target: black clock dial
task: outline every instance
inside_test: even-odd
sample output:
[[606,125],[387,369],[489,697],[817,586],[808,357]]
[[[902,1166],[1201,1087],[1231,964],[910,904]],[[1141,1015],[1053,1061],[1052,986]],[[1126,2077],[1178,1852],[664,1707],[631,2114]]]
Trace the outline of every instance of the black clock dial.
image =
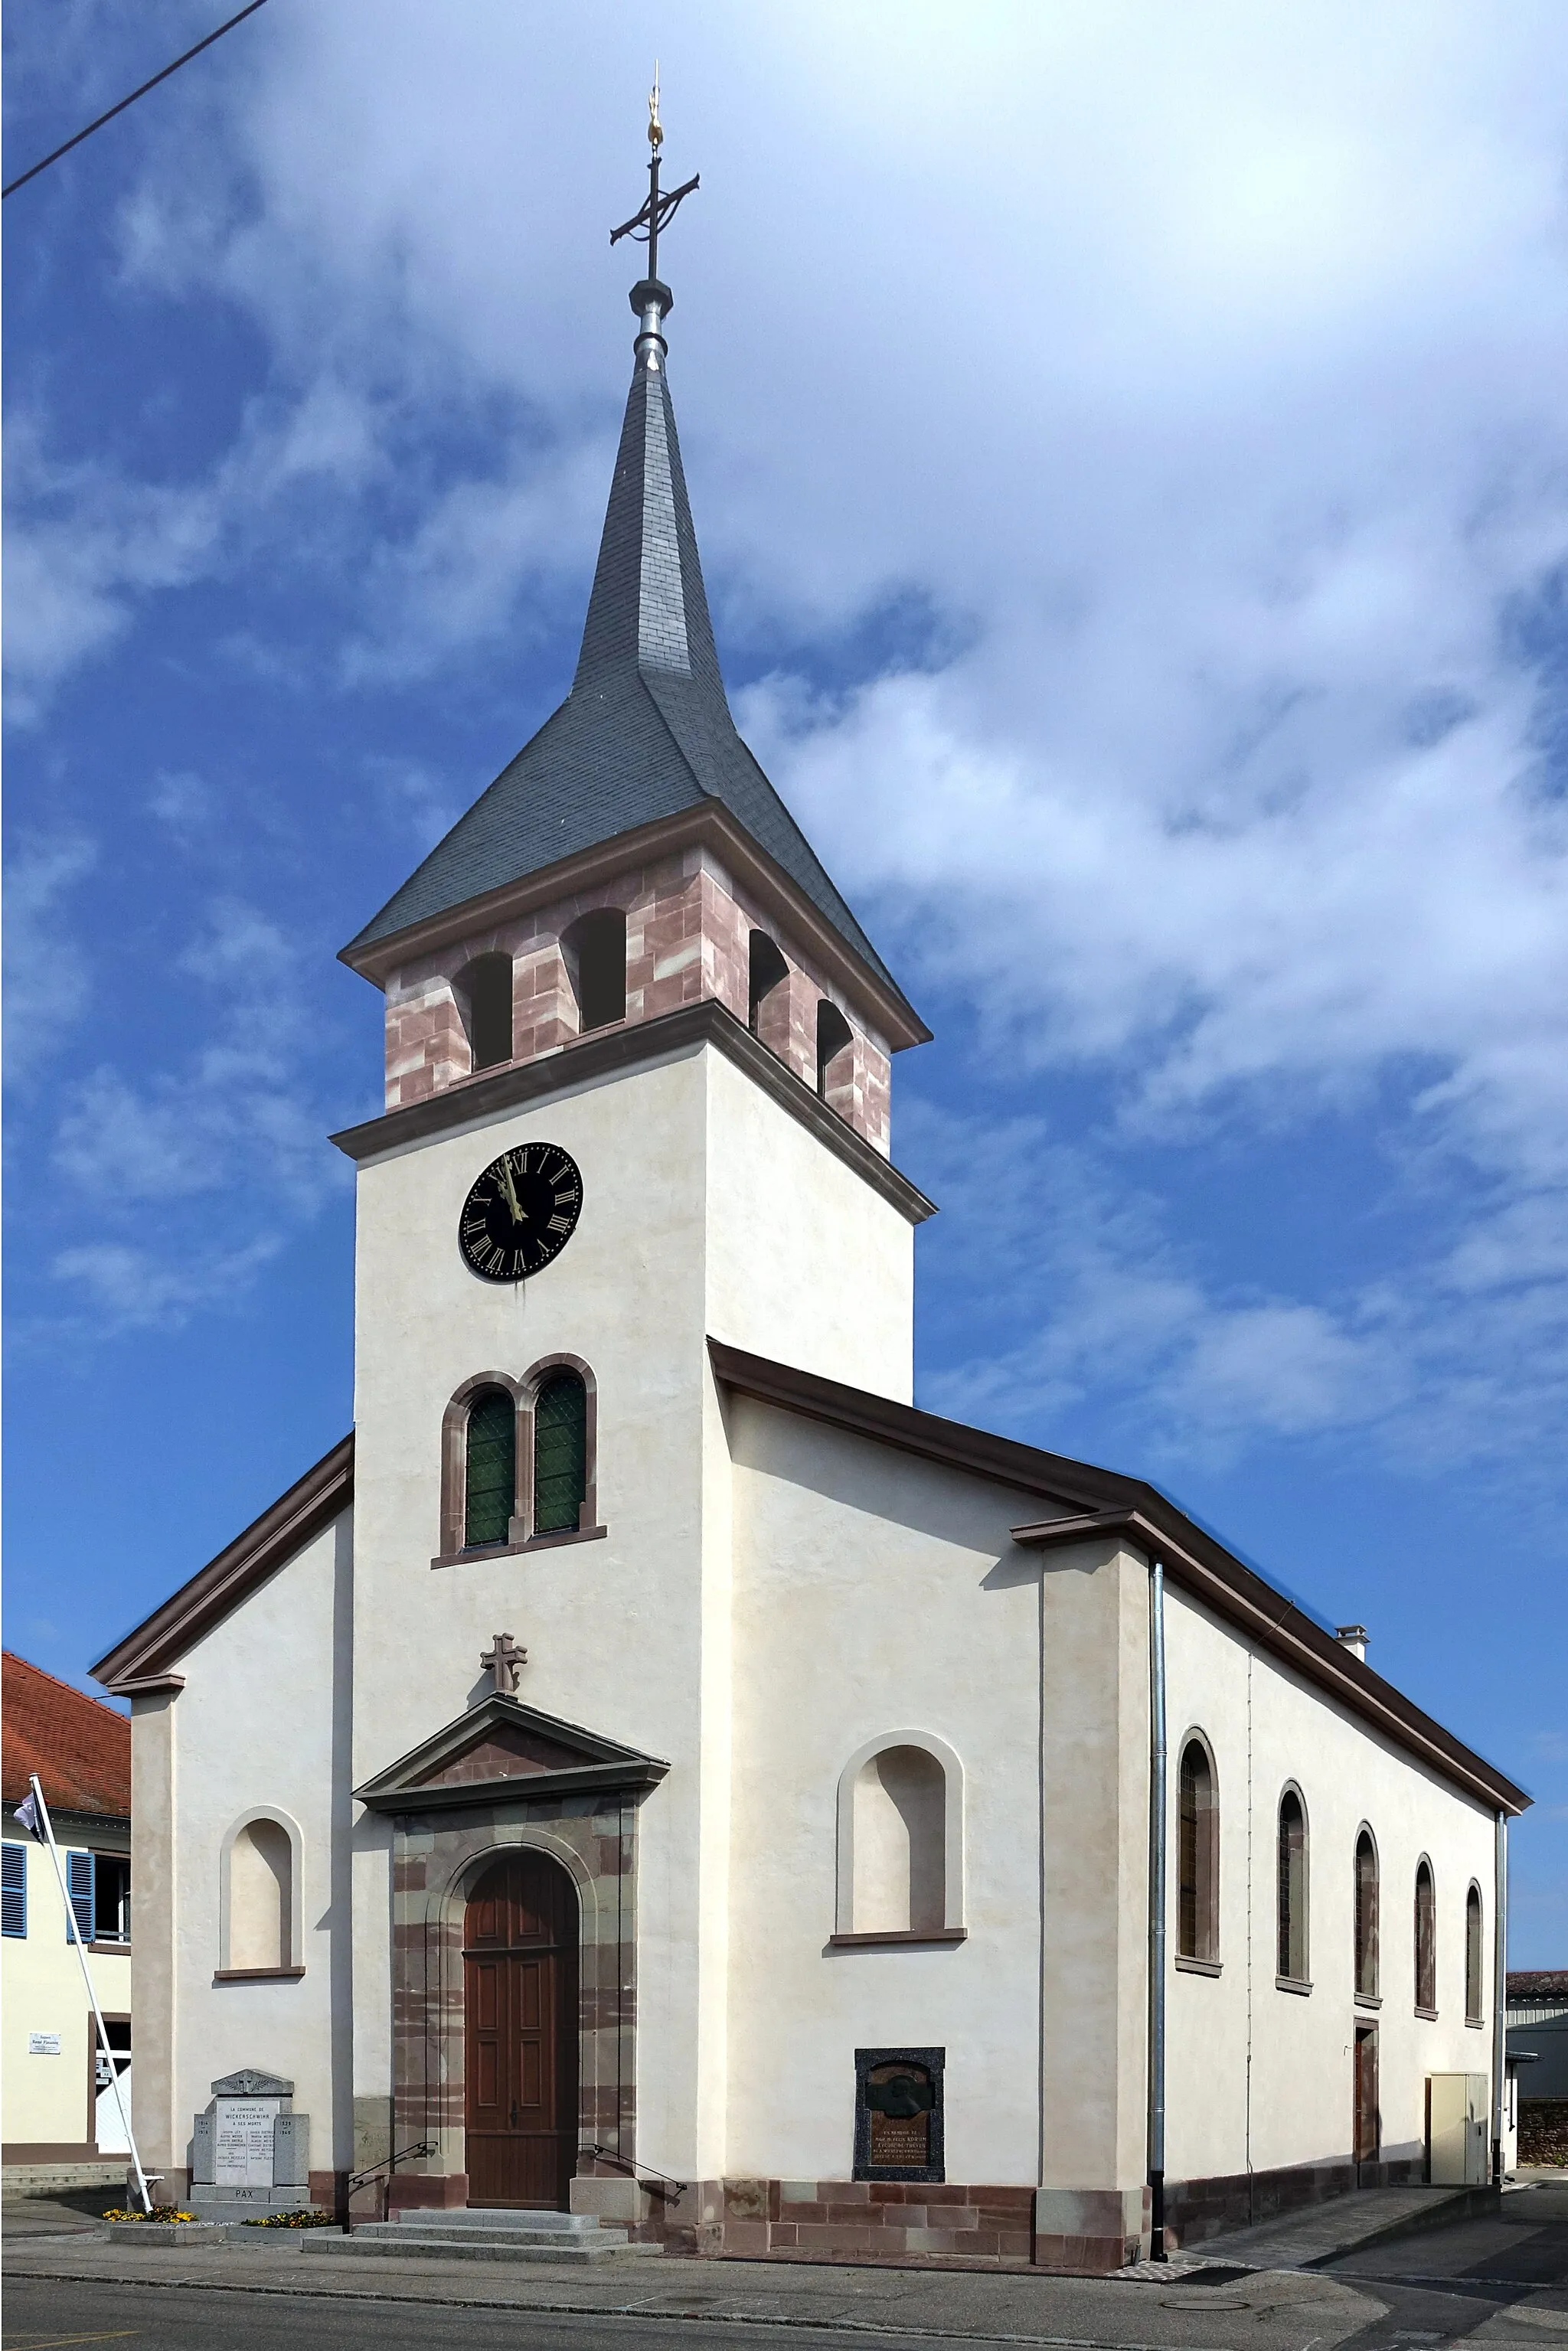
[[459,1247],[470,1269],[485,1280],[511,1283],[538,1271],[559,1253],[576,1227],[582,1206],[581,1173],[569,1153],[553,1144],[531,1142],[507,1151],[486,1168],[469,1190],[459,1218]]

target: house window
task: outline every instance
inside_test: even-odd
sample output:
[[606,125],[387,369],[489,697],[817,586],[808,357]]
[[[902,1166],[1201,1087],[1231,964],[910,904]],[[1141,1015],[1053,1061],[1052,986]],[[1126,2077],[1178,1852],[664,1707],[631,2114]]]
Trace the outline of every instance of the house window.
[[1201,1738],[1189,1738],[1182,1750],[1178,1778],[1178,1955],[1188,1959],[1209,1962],[1217,1959],[1218,1944],[1218,1819],[1215,1773],[1211,1758]]
[[619,909],[605,908],[583,915],[561,937],[569,978],[577,1002],[580,1032],[583,1034],[626,1019],[627,973],[626,914]]
[[221,1865],[220,1907],[220,1972],[268,1973],[292,1970],[298,1943],[298,1835],[281,1819],[267,1813],[255,1813],[241,1820],[225,1838]]
[[513,1056],[512,964],[508,955],[489,952],[474,958],[455,977],[453,987],[470,1047],[471,1067],[474,1071],[509,1062]]
[[1467,1894],[1465,1944],[1465,1996],[1467,2022],[1479,2023],[1483,2019],[1482,1898],[1479,1888],[1473,1882]]
[[1308,1823],[1300,1792],[1288,1787],[1281,1798],[1278,1823],[1278,1917],[1277,1975],[1285,1983],[1306,1985],[1309,1980],[1309,1942]]
[[516,1407],[513,1396],[505,1390],[490,1386],[478,1391],[469,1403],[466,1420],[464,1547],[470,1549],[507,1542],[515,1507],[516,1479]]
[[93,1855],[94,1939],[98,1942],[130,1943],[131,1937],[130,1889],[131,1865],[128,1856],[99,1854]]
[[551,1371],[538,1386],[534,1406],[534,1534],[577,1530],[581,1524],[588,1487],[587,1394],[584,1380],[572,1370]]
[[1375,1846],[1370,1830],[1364,1826],[1357,1835],[1354,1860],[1354,1991],[1359,1997],[1377,1998],[1379,1968],[1378,1870]]
[[816,1090],[820,1098],[827,1100],[831,1089],[852,1078],[852,1061],[833,1065],[852,1048],[853,1033],[840,1009],[827,998],[818,1004],[816,1043]]
[[1417,1864],[1415,1881],[1414,1922],[1415,2002],[1417,2011],[1429,2015],[1436,2014],[1436,1907],[1433,1875],[1429,1861],[1424,1855]]
[[20,1844],[5,1843],[0,1845],[0,1933],[6,1937],[25,1938],[26,1934],[26,1879],[27,1848]]

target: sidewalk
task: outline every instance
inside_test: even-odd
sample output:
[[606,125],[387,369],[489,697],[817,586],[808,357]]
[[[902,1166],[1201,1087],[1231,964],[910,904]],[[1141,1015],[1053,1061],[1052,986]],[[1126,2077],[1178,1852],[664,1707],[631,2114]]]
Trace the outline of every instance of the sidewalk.
[[1080,2347],[1084,2351],[1202,2351],[1241,2338],[1251,2351],[1297,2351],[1307,2337],[1327,2351],[1375,2319],[1383,2304],[1358,2288],[1312,2274],[1262,2278],[1219,2289],[1174,2277],[1149,2286],[1039,2273],[998,2274],[741,2261],[668,2260],[608,2274],[543,2264],[517,2271],[444,2262],[384,2263],[343,2253],[328,2262],[301,2253],[277,2231],[267,2246],[135,2247],[85,2234],[15,2239],[6,2246],[6,2275],[298,2297],[712,2323],[833,2333]]

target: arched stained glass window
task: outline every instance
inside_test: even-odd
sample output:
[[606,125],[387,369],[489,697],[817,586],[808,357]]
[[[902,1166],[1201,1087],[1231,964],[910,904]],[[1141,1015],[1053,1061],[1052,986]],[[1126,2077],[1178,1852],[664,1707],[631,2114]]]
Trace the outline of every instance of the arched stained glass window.
[[578,1529],[587,1491],[587,1397],[583,1378],[568,1370],[550,1373],[539,1388],[535,1405],[534,1520],[532,1531],[536,1535]]
[[500,1388],[482,1388],[470,1403],[466,1426],[465,1545],[465,1549],[507,1542],[516,1505],[516,1408],[512,1395]]
[[1479,2022],[1483,2016],[1483,1917],[1481,1895],[1478,1886],[1472,1883],[1467,1894],[1466,1907],[1465,1974],[1466,2018],[1469,2022]]
[[1415,1998],[1416,2010],[1429,2014],[1436,2011],[1436,1908],[1433,1873],[1428,1860],[1423,1855],[1417,1865],[1415,1883]]
[[1364,1828],[1358,1834],[1354,1859],[1354,1988],[1357,1994],[1375,1999],[1378,1992],[1379,1958],[1379,1891],[1376,1851],[1370,1831]]
[[1308,1828],[1302,1800],[1295,1788],[1287,1788],[1281,1798],[1278,1820],[1278,1977],[1284,1982],[1303,1985],[1308,1980],[1309,1956],[1308,1915]]
[[1182,1957],[1210,1962],[1218,1958],[1218,1821],[1213,1766],[1203,1741],[1195,1737],[1187,1741],[1181,1755],[1178,1775],[1178,1837],[1177,1902],[1178,1951]]

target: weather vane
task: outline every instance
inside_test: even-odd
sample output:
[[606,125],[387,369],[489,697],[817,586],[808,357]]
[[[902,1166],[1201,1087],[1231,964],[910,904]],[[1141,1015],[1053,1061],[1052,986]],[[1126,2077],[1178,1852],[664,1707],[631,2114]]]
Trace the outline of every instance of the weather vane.
[[648,136],[651,152],[649,166],[649,196],[638,213],[610,234],[612,246],[628,235],[648,246],[647,278],[658,282],[658,237],[685,197],[698,188],[701,175],[695,175],[673,192],[660,193],[659,177],[664,131],[659,114],[658,65],[656,60],[653,84],[650,94]]

